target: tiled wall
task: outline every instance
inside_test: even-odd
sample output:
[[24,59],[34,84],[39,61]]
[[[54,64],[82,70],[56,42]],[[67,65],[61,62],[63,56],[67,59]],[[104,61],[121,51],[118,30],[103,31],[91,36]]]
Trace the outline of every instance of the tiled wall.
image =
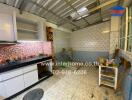
[[84,29],[77,31],[74,32],[71,36],[71,46],[74,50],[79,51],[103,51],[101,52],[105,51],[109,51],[109,33],[103,33],[103,31],[109,31],[110,29],[110,22],[106,22],[104,23],[98,24]]
[[112,55],[113,55],[113,54],[115,50],[115,49],[119,47],[119,37],[120,23],[120,17],[116,16],[112,16],[111,18],[111,22],[110,26],[111,24],[110,33],[110,47],[109,54]]
[[74,51],[74,55],[75,59],[80,59],[80,60],[84,59],[88,61],[91,61],[96,60],[97,57],[100,56],[108,57],[109,53],[108,54],[109,50],[110,42],[110,37],[109,32],[107,33],[102,33],[105,31],[109,31],[110,29],[110,23],[109,21],[104,23],[103,23],[92,26],[78,31],[75,31],[71,36],[71,46],[75,52]]
[[42,54],[46,54],[50,55],[52,54],[51,49],[51,43],[49,42],[24,42],[19,44],[3,47],[4,48],[0,48],[0,60],[1,62],[6,60],[8,59],[12,59],[20,57],[21,58],[32,56],[36,56],[40,54],[40,53]]
[[[115,49],[119,47],[119,38],[118,40],[119,36],[119,34],[118,36],[119,32],[110,32],[110,47],[109,54],[112,55],[113,55],[113,54],[115,50]],[[117,47],[116,48],[116,46],[117,46]]]
[[71,33],[69,33],[62,31],[54,29],[53,39],[54,39],[53,43],[54,47],[54,50],[56,57],[57,60],[62,60],[61,54],[62,50],[62,48],[65,48],[67,51],[70,47],[70,37]]

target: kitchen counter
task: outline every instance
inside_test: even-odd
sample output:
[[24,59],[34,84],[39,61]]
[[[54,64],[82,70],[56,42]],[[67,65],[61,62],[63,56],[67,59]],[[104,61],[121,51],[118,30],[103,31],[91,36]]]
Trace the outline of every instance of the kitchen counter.
[[53,57],[51,56],[41,56],[37,57],[24,60],[22,60],[10,63],[2,65],[0,65],[0,73],[1,73],[15,69],[23,67],[37,63],[47,60],[51,59]]

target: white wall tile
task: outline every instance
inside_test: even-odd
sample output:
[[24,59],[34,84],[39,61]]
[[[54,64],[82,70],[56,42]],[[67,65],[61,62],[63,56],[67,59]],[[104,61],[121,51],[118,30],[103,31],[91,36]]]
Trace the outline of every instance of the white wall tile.
[[81,51],[109,51],[109,42],[110,44],[109,40],[110,42],[109,37],[110,39],[109,34],[110,33],[103,33],[103,31],[109,31],[110,29],[110,22],[106,22],[104,23],[103,23],[96,25],[80,30],[76,31],[71,34],[71,46],[74,50]]
[[68,33],[58,30],[55,29],[53,35],[54,42],[53,42],[55,53],[61,52],[62,50],[62,48],[64,48],[68,49],[70,46],[70,33]]
[[120,21],[120,17],[118,17],[112,16],[111,19],[111,24],[110,37],[110,49],[109,53],[110,55],[113,54],[114,50],[118,47],[119,47],[119,31]]

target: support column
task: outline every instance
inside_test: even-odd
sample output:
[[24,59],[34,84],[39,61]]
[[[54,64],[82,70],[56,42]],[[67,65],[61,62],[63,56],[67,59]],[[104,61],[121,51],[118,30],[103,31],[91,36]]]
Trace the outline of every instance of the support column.
[[116,16],[112,16],[111,18],[111,22],[110,35],[110,47],[109,54],[110,56],[115,52],[113,51],[117,48],[119,48],[119,41],[120,27],[120,17]]

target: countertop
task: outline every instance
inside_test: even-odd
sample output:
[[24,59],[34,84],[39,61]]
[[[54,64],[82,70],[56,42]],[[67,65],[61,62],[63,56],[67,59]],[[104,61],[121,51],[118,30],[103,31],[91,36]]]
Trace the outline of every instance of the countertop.
[[39,56],[37,57],[24,60],[17,61],[13,63],[8,64],[10,63],[8,63],[3,65],[0,65],[0,73],[1,73],[15,69],[23,67],[37,63],[47,60],[51,59],[53,57],[49,56]]

